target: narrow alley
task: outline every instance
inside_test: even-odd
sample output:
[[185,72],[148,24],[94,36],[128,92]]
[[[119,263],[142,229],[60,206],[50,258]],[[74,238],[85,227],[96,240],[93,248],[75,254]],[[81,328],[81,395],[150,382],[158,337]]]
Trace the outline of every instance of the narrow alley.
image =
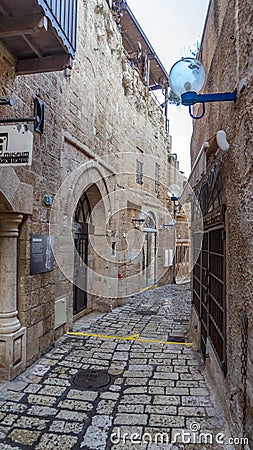
[[73,334],[65,335],[56,342],[54,348],[16,379],[1,386],[0,391],[0,450],[16,450],[21,449],[48,450],[107,449],[119,450],[196,449],[233,449],[233,445],[225,445],[230,437],[223,422],[223,416],[212,396],[199,354],[192,349],[188,332],[191,305],[189,285],[171,285],[148,290],[127,299],[125,305],[105,313],[92,313],[83,317],[74,323]]

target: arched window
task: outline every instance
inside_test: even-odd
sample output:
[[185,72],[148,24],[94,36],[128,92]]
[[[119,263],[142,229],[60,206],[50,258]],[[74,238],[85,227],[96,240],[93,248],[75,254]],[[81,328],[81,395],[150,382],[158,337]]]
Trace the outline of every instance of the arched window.
[[85,191],[79,200],[74,214],[74,220],[78,223],[86,223],[90,222],[91,224],[91,209],[88,197],[86,193]]

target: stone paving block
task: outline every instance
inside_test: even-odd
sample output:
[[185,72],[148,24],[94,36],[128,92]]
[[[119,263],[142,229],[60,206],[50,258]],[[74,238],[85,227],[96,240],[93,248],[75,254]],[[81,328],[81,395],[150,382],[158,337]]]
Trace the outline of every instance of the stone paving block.
[[36,384],[28,384],[26,388],[24,390],[25,393],[37,393],[42,387],[42,385]]
[[148,384],[149,380],[148,378],[138,377],[140,378],[134,377],[128,377],[130,378],[126,378],[124,382],[125,385],[129,385],[144,386]]
[[188,407],[190,406],[184,407],[184,406],[178,408],[178,414],[181,415],[186,416],[201,417],[199,416],[205,417],[206,415],[205,409],[202,407]]
[[190,380],[188,381],[184,380],[186,381],[178,380],[180,381],[176,381],[176,387],[189,387],[187,388],[194,387],[198,387],[198,381],[190,381]]
[[99,414],[112,414],[114,410],[116,403],[115,401],[109,400],[100,400],[96,408],[96,412]]
[[[129,363],[131,365],[148,364],[152,364],[150,365],[154,364],[149,360],[149,362],[147,358],[133,358],[129,360]],[[129,359],[129,355],[128,358]]]
[[83,401],[67,399],[62,401],[61,401],[58,406],[61,408],[66,409],[77,411],[81,410],[82,411],[88,411],[92,410],[93,406],[93,404],[87,401]]
[[59,448],[59,449],[64,450],[70,450],[76,443],[78,439],[78,438],[73,436],[67,435],[60,435],[49,433],[45,433],[41,438],[39,444],[34,447],[34,450],[55,450]]
[[46,385],[48,386],[45,386],[40,390],[39,395],[51,396],[55,396],[59,397],[66,391],[66,387],[56,386]]
[[70,433],[77,434],[81,433],[81,432],[83,428],[83,424],[78,422],[72,422],[60,420],[54,420],[51,425],[49,429],[49,432],[62,433]]
[[12,431],[8,436],[9,440],[10,439],[16,444],[18,443],[27,446],[32,446],[34,443],[38,438],[40,434],[40,432],[26,430],[24,429],[20,429],[16,428],[12,430]]
[[145,407],[145,411],[146,413],[159,414],[164,414],[173,415],[177,415],[177,408],[176,406],[168,405],[146,405]]
[[166,389],[166,394],[169,395],[187,395],[189,394],[189,390],[188,388],[178,387],[173,388],[169,387],[167,388]]
[[1,390],[0,393],[0,399],[3,400],[7,400],[19,402],[22,398],[24,395],[24,393],[17,392],[9,390]]
[[178,373],[170,372],[156,372],[153,377],[155,379],[161,379],[178,380],[179,376],[179,374]]
[[92,417],[92,425],[104,429],[102,430],[107,430],[111,427],[112,423],[112,421],[113,417],[108,415],[98,415]]
[[182,366],[186,365],[186,360],[184,359],[172,359],[172,364],[175,366],[179,366],[184,365]]
[[141,404],[136,405],[132,404],[129,405],[125,404],[119,404],[117,407],[117,411],[120,413],[126,413],[130,414],[135,413],[143,413],[144,411],[144,405],[139,405]]
[[98,392],[92,391],[85,391],[77,389],[70,389],[67,395],[67,398],[70,399],[78,400],[83,401],[94,401],[98,396]]
[[36,406],[32,406],[27,410],[27,414],[30,415],[45,417],[48,417],[56,415],[58,409],[45,406],[41,406],[37,405]]
[[4,444],[0,443],[0,450],[20,450],[20,447],[16,447],[16,446],[14,447],[7,444]]
[[179,376],[181,380],[203,380],[203,375],[202,375],[199,373],[194,374],[186,373],[188,374],[184,373],[180,373]]
[[93,354],[93,358],[96,359],[96,357],[99,361],[100,359],[109,361],[112,357],[112,353],[102,352],[96,352]]
[[[59,386],[67,386],[65,387],[71,386],[71,383],[69,381],[62,379],[58,379],[50,377],[50,378],[44,380],[44,384],[48,385]],[[37,386],[35,385],[29,385],[28,388],[25,389],[25,392],[32,392],[28,390],[29,388],[30,390],[31,386]],[[41,386],[38,387],[41,388]]]
[[208,395],[206,396],[210,395],[210,393],[206,388],[190,388],[190,395],[198,395],[203,396]]
[[149,422],[147,423],[151,426],[168,427],[184,427],[185,425],[185,419],[184,417],[176,416],[171,416],[159,414],[151,414],[149,418]]
[[29,429],[42,430],[46,428],[50,421],[49,420],[41,419],[40,419],[36,417],[32,417],[20,416],[16,421],[15,426],[18,428],[24,428]]
[[178,365],[176,366],[177,365],[173,366],[173,370],[174,372],[185,373],[189,373],[189,367],[187,366],[182,366],[184,365],[180,366]]
[[127,394],[142,394],[147,393],[148,389],[146,386],[142,386],[140,387],[133,387],[124,389],[124,395]]
[[14,414],[7,414],[9,415],[5,415],[3,419],[1,421],[1,425],[7,426],[11,425],[16,422],[16,421],[18,417],[18,415]]
[[34,394],[29,394],[27,398],[28,403],[31,404],[36,404],[46,406],[54,406],[57,402],[58,401],[56,397],[52,397],[40,395]]
[[122,413],[120,414],[116,414],[114,421],[114,425],[146,425],[148,420],[148,415],[146,414],[133,414],[135,413],[127,414]]
[[121,399],[121,403],[134,404],[148,404],[150,403],[152,398],[150,395],[144,394],[124,394]]
[[148,370],[143,373],[143,371],[135,370],[125,370],[123,374],[124,377],[141,378],[143,378],[143,375],[145,375],[149,377],[153,374],[152,370]]
[[84,447],[93,450],[97,450],[97,449],[101,450],[105,449],[106,444],[107,440],[107,432],[103,430],[102,431],[99,427],[93,426],[89,426],[80,445],[80,449]]
[[134,360],[132,359],[137,358],[144,359],[149,358],[149,359],[153,357],[153,354],[147,353],[147,351],[141,353],[139,352],[130,352],[129,356],[129,360]]
[[102,399],[117,400],[119,398],[120,394],[117,392],[104,392],[106,393],[102,393],[100,396],[101,400]]
[[211,406],[209,407],[213,406],[211,400],[208,396],[182,396],[182,406]]
[[6,403],[2,405],[1,410],[2,414],[4,412],[8,412],[21,413],[25,411],[28,407],[27,405],[20,404],[12,402],[6,402]]
[[127,351],[123,351],[119,352],[117,351],[113,353],[113,360],[128,360],[129,356],[128,352]]
[[9,433],[11,429],[11,426],[4,426],[0,425],[0,439],[3,440]]
[[161,395],[165,394],[165,389],[164,387],[150,386],[148,389],[148,393],[151,394],[156,394]]
[[148,381],[149,386],[164,387],[168,387],[168,386],[172,388],[175,386],[175,382],[174,380],[170,380],[166,379],[167,380],[156,378],[158,379],[152,379]]
[[61,409],[57,415],[56,414],[56,419],[61,419],[69,421],[79,421],[83,423],[88,420],[88,415],[85,413],[78,411],[73,411]]
[[144,364],[140,364],[136,365],[129,363],[129,372],[130,370],[134,372],[137,371],[142,371],[149,374],[153,372],[154,370],[154,369],[153,365]]
[[156,405],[156,404],[161,405],[180,405],[181,401],[181,397],[176,395],[155,395],[153,400],[153,404]]
[[117,351],[129,351],[131,347],[131,344],[127,343],[120,343],[122,344],[117,344],[117,348],[116,346]]
[[14,382],[7,383],[5,386],[6,389],[12,391],[23,391],[28,385],[28,383],[23,381],[12,381]]

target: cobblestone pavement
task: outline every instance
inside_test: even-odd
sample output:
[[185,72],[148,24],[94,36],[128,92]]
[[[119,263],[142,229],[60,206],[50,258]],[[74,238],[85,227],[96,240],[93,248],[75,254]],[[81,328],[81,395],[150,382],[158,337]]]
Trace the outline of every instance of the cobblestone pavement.
[[[92,313],[75,322],[73,331],[121,336],[137,335],[150,342],[141,342],[137,339],[124,340],[101,337],[86,337],[65,335],[57,341],[55,347],[20,376],[0,388],[0,450],[22,449],[45,450],[57,449],[68,450],[86,449],[113,450],[202,449],[230,449],[234,447],[218,445],[215,438],[217,432],[226,433],[222,419],[222,414],[214,403],[203,373],[203,367],[199,355],[190,347],[179,344],[166,344],[152,340],[175,341],[188,341],[187,333],[190,311],[190,294],[188,285],[177,286],[173,285],[149,290],[129,298],[125,305],[107,313]],[[96,375],[90,381],[108,385],[99,388],[86,386],[80,389],[75,384],[79,379],[87,381],[87,375],[82,379],[82,371],[87,369],[97,370]],[[211,433],[212,444],[204,445],[200,433]],[[191,444],[180,444],[185,440]],[[172,443],[177,436],[177,443]]]

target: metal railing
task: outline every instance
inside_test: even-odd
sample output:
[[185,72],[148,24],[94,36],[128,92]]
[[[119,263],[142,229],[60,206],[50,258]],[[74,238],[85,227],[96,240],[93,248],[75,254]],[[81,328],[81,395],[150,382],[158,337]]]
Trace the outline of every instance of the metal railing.
[[71,56],[74,57],[76,46],[77,19],[77,0],[38,0],[38,4],[42,7],[46,15],[59,36],[66,47]]

